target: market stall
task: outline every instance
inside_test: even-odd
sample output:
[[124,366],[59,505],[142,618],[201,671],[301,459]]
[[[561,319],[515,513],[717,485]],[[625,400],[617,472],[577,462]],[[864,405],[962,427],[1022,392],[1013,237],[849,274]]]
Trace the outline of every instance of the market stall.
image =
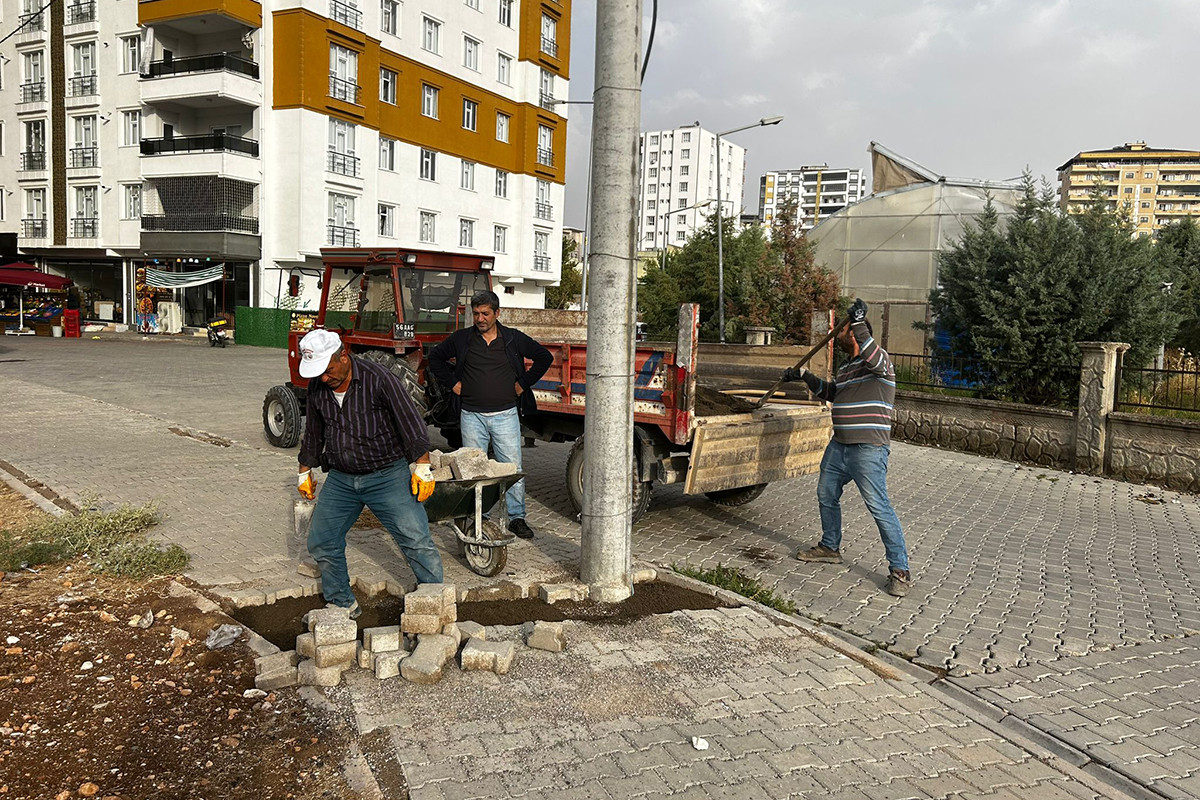
[[[10,307],[10,299],[5,300],[4,308],[0,310],[0,323],[6,335],[41,335],[50,336],[56,327],[61,329],[63,325],[63,316],[67,303],[66,289],[72,285],[71,280],[37,271],[30,265],[19,262],[0,267],[0,286],[5,289],[6,299],[16,295],[16,308]],[[28,290],[34,290],[27,306],[26,297]]]

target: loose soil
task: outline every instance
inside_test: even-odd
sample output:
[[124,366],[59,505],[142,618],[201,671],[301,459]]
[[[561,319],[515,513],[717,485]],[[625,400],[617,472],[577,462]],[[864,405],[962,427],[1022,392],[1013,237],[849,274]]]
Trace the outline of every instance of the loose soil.
[[[230,610],[229,614],[237,620],[283,650],[295,650],[295,638],[306,631],[301,621],[304,614],[315,608],[323,607],[325,603],[322,597],[316,595],[302,598],[286,598],[269,605],[253,606]],[[403,610],[403,598],[385,594],[368,597],[355,593],[363,613],[357,621],[359,629],[398,624]]]
[[728,395],[707,387],[696,385],[694,412],[696,416],[716,416],[749,413],[754,410],[754,404],[738,396]]
[[[203,640],[215,626],[231,621],[222,614],[202,614],[184,599],[167,595],[170,579],[136,582],[91,573],[85,563],[78,562],[0,576],[0,701],[0,797],[117,800],[148,798],[354,798],[339,769],[353,734],[347,722],[311,708],[292,689],[249,700],[242,695],[254,682],[253,654],[241,643],[209,652]],[[0,484],[0,522],[10,528],[36,520],[41,512]],[[149,628],[131,627],[127,622],[150,609],[156,618]]]

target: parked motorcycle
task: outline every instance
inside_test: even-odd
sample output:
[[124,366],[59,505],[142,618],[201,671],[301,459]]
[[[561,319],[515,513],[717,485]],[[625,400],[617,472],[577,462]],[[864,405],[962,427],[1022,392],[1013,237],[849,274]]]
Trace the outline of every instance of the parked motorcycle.
[[210,346],[213,347],[219,346],[224,348],[229,341],[229,337],[225,329],[228,323],[226,319],[217,319],[209,322],[207,326],[207,335]]

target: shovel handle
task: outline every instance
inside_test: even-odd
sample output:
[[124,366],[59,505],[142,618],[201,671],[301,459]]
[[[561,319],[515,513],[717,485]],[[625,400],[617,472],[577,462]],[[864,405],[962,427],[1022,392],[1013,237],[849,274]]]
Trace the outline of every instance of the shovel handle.
[[[844,329],[849,325],[851,319],[847,317],[831,329],[829,333],[791,368],[798,369],[806,364]],[[755,408],[761,408],[779,389],[783,383],[782,375],[755,404]]]

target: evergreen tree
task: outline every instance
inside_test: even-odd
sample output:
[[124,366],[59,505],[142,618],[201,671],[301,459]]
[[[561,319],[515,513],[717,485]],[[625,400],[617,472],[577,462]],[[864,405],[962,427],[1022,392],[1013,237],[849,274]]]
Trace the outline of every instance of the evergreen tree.
[[1183,349],[1192,354],[1200,354],[1200,227],[1193,219],[1189,218],[1161,228],[1154,256],[1159,263],[1161,282],[1160,287],[1168,297],[1168,301],[1179,320],[1178,333],[1168,342],[1170,346]]
[[565,309],[580,303],[582,290],[582,276],[577,243],[573,237],[564,232],[562,239],[562,269],[559,285],[547,287],[545,291],[545,307],[549,309]]

